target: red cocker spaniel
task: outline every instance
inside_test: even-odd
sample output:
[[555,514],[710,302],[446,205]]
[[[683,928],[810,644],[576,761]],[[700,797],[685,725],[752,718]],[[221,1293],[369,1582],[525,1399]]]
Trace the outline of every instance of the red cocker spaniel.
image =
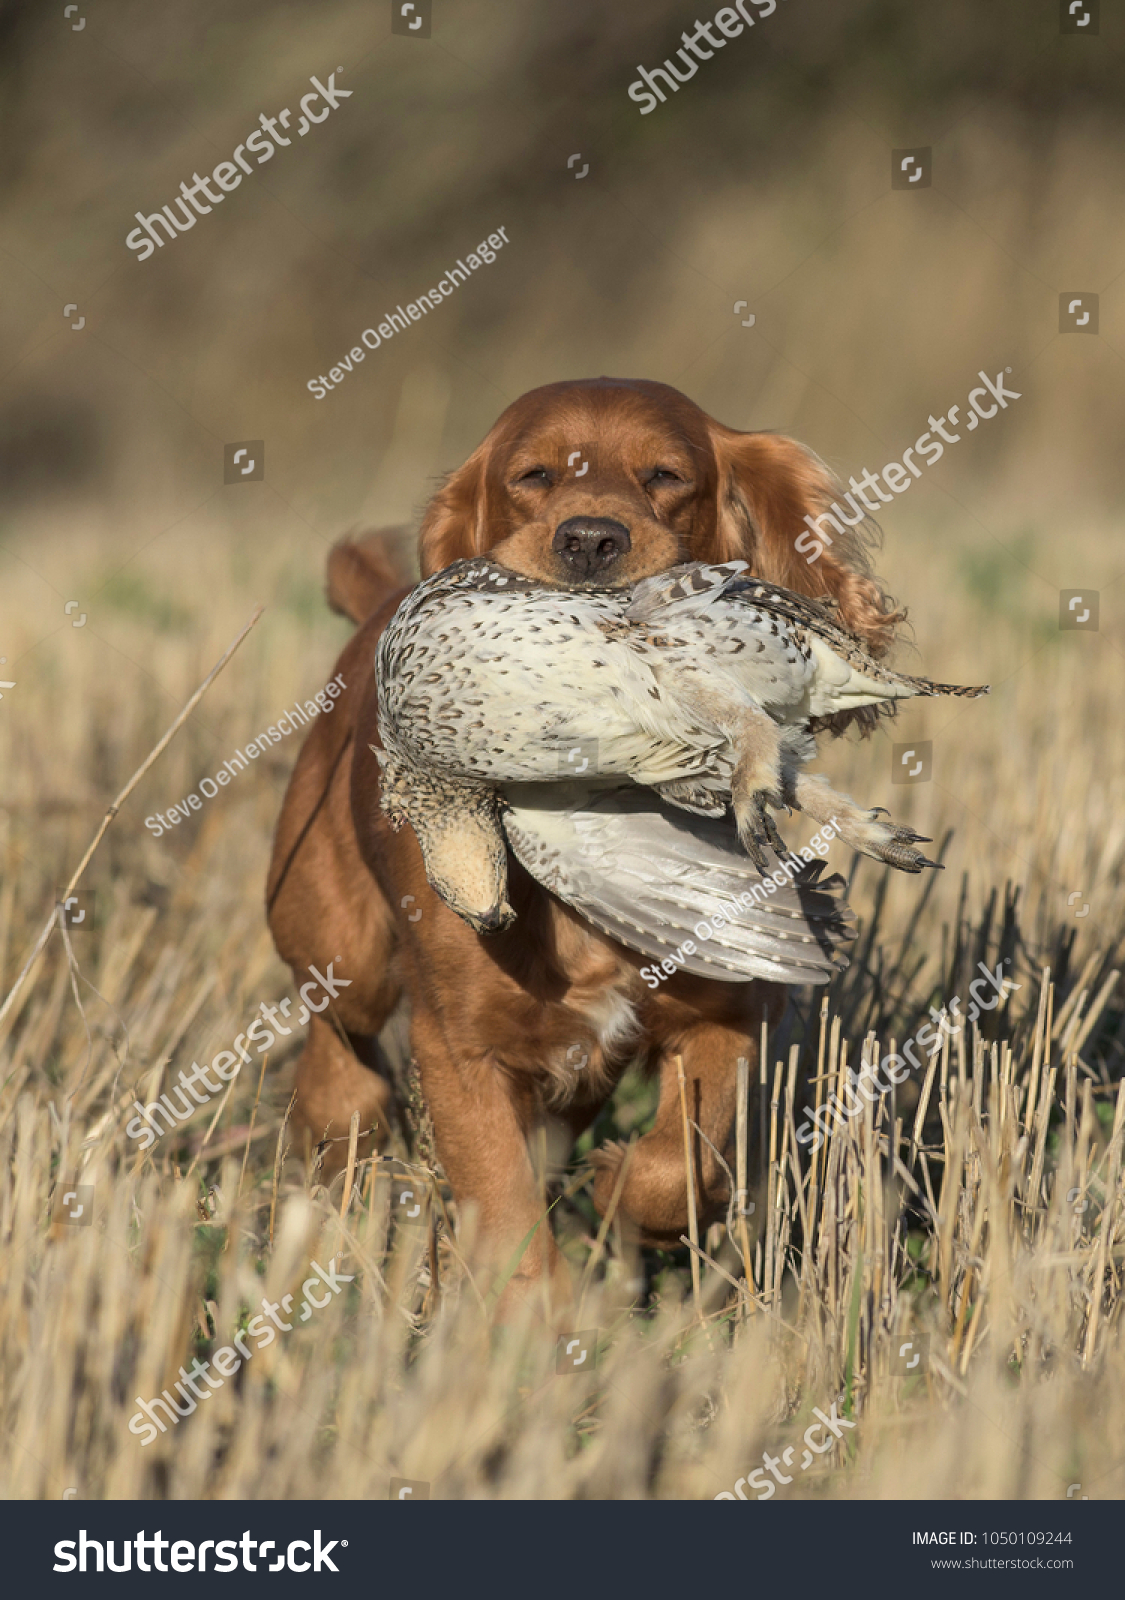
[[[656,1124],[636,1144],[620,1198],[619,1213],[638,1239],[673,1243],[687,1228],[685,1164],[675,1056],[682,1056],[691,1114],[718,1150],[727,1149],[734,1121],[737,1057],[756,1058],[760,1019],[779,1016],[785,994],[775,985],[726,983],[680,974],[653,991],[639,975],[642,958],[600,934],[511,863],[510,898],[519,918],[509,931],[479,937],[429,890],[413,833],[392,833],[379,808],[378,731],[373,669],[376,640],[406,591],[382,535],[337,545],[329,561],[329,601],[359,626],[335,667],[346,684],[335,715],[315,723],[300,754],[279,819],[268,891],[272,931],[280,953],[297,974],[331,961],[348,982],[330,1014],[314,1018],[297,1073],[295,1119],[315,1143],[329,1137],[326,1170],[341,1165],[352,1113],[359,1110],[366,1153],[385,1137],[391,1090],[377,1066],[375,1038],[403,994],[410,1004],[412,1047],[433,1124],[437,1153],[460,1207],[476,1207],[479,1237],[493,1263],[505,1261],[543,1213],[539,1158],[545,1129],[555,1162],[596,1116],[631,1058],[643,1057],[661,1082]],[[654,381],[599,379],[554,383],[527,393],[504,412],[479,448],[445,482],[426,508],[419,544],[423,575],[484,551],[519,573],[573,586],[628,584],[687,560],[745,559],[754,574],[808,595],[832,596],[842,624],[882,655],[900,618],[868,570],[864,530],[841,527],[812,539],[807,532],[840,492],[820,459],[789,437],[724,428],[678,391]],[[549,1272],[556,1293],[566,1296],[566,1273],[554,1244],[542,1228],[505,1292],[509,1305]],[[703,1221],[724,1214],[728,1182],[709,1145],[698,1140],[695,1193]],[[616,1146],[600,1151],[593,1199],[603,1212],[614,1190],[624,1152]]]

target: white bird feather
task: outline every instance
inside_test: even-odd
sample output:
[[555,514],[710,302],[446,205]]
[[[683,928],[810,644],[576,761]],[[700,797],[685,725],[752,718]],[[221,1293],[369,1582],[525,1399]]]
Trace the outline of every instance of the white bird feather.
[[690,817],[636,788],[590,792],[578,784],[508,786],[503,824],[511,850],[529,873],[595,926],[629,948],[697,976],[729,982],[763,978],[790,984],[822,984],[847,963],[841,947],[855,938],[854,916],[842,898],[843,878],[821,876],[822,862],[795,862],[789,873],[775,860],[772,865],[783,884],[765,880],[748,861],[730,824]]

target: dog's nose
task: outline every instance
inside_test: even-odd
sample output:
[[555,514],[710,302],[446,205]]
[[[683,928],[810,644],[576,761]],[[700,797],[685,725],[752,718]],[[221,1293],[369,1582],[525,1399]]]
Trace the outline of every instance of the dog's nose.
[[555,533],[552,546],[578,578],[589,579],[597,576],[631,548],[631,539],[628,529],[618,521],[607,518],[574,516],[561,523]]

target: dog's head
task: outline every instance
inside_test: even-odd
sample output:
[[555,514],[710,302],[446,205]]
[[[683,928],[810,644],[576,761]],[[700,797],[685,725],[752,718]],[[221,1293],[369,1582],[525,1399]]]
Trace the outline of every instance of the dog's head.
[[603,379],[554,383],[527,393],[504,412],[479,448],[445,483],[428,506],[421,533],[421,567],[425,577],[456,560],[485,553],[523,575],[567,586],[626,586],[684,561],[745,559],[755,575],[807,595],[827,595],[837,602],[841,621],[876,653],[886,651],[900,617],[868,570],[867,549],[875,530],[848,526],[840,517],[812,526],[842,493],[826,466],[808,449],[778,433],[738,432],[720,425],[676,389],[653,381]]

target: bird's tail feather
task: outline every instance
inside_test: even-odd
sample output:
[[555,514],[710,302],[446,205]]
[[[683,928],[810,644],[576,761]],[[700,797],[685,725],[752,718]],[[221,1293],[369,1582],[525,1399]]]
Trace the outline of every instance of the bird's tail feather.
[[924,678],[899,674],[902,679],[913,686],[919,695],[934,696],[950,696],[966,698],[977,698],[990,693],[991,685],[975,686],[952,685],[936,683]]

